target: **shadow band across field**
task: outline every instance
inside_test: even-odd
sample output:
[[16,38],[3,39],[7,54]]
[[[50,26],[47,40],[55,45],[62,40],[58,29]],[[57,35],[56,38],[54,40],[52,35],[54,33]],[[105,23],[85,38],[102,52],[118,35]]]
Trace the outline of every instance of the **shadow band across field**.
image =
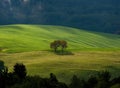
[[60,55],[73,55],[75,54],[70,51],[66,51],[62,52],[57,51],[59,52],[54,52],[55,54]]
[[62,51],[64,52],[58,51],[54,52],[53,50],[47,50],[48,52],[52,52],[57,55],[74,55],[74,53],[70,51]]

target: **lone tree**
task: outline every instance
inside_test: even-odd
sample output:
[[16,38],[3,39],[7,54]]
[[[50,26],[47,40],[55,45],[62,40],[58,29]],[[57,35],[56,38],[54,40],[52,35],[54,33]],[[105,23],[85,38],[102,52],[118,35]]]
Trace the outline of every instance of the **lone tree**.
[[53,50],[54,48],[55,53],[57,50],[57,49],[60,45],[60,41],[58,40],[56,40],[50,44],[50,46]]
[[66,47],[67,49],[67,42],[64,40],[56,40],[50,43],[50,48],[54,49],[55,53],[57,51],[58,47],[62,47],[61,48],[62,53]]

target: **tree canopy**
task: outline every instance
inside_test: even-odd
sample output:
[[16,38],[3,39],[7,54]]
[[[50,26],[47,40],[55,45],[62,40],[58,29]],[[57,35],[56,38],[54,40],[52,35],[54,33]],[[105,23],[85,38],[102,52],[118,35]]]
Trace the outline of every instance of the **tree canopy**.
[[50,43],[50,48],[54,49],[55,52],[57,52],[58,47],[60,47],[62,52],[63,52],[66,47],[67,49],[67,42],[64,40],[56,40]]

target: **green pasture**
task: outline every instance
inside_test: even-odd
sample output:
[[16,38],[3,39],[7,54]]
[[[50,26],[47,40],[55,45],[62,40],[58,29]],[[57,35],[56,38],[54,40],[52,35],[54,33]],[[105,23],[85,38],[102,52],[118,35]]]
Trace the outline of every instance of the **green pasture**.
[[98,33],[94,32],[86,31],[79,29],[67,27],[59,26],[40,25],[39,25],[8,25],[4,26],[0,26],[0,52],[7,52],[11,53],[18,52],[35,51],[44,50],[50,50],[49,43],[55,40],[56,40],[60,39],[65,40],[68,42],[68,50],[72,50],[76,51],[83,50],[120,50],[120,35],[107,34],[103,33]]
[[52,73],[56,74],[60,81],[62,81],[69,82],[72,76],[73,75],[75,74],[81,77],[86,78],[87,78],[92,75],[97,74],[97,71],[106,70],[110,71],[112,73],[112,77],[120,76],[120,51],[84,51],[74,52],[73,55],[57,55],[51,52],[43,51],[37,51],[33,52],[28,52],[9,54],[1,53],[0,56],[0,60],[4,60],[6,67],[7,65],[10,70],[8,71],[12,71],[13,65],[16,63],[23,63],[26,65],[27,69],[28,75],[39,75],[43,77],[48,77],[50,73]]
[[[12,69],[15,63],[21,63],[25,64],[27,69],[28,75],[39,75],[43,77],[48,77],[50,73],[54,73],[59,79],[61,81],[68,83],[73,75],[75,74],[80,77],[87,78],[92,75],[97,74],[97,71],[106,70],[110,71],[113,75],[113,77],[120,76],[120,35],[116,35],[112,34],[102,33],[87,31],[80,29],[73,28],[61,26],[40,25],[22,25],[18,24],[20,25],[12,25],[0,26],[0,60],[4,60],[5,64],[9,69],[9,71],[12,71]],[[65,55],[58,55],[53,52],[51,52],[51,50],[49,46],[51,42],[58,39],[65,40],[68,42],[68,46],[67,51],[72,53],[71,54]]]

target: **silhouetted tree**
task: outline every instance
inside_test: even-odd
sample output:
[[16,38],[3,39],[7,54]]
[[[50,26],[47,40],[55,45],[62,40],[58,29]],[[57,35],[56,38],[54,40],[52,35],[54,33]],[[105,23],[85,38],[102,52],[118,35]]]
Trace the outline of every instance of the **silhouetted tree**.
[[96,86],[97,82],[97,78],[94,76],[92,76],[88,79],[87,84],[87,88],[94,88]]
[[49,83],[49,87],[52,88],[57,88],[58,84],[58,81],[56,77],[53,73],[50,73]]
[[50,48],[54,49],[55,53],[57,50],[57,49],[60,45],[60,41],[58,40],[56,40],[50,44]]
[[110,88],[110,83],[109,83],[111,76],[109,72],[107,71],[101,71],[103,72],[99,72],[98,77],[98,82],[96,88]]
[[58,81],[56,77],[53,73],[50,73],[50,78],[49,78],[51,82],[57,83]]
[[[4,62],[2,61],[0,61],[0,88],[68,88],[68,87],[65,83],[59,82],[55,75],[52,73],[51,73],[49,78],[42,78],[39,76],[26,76],[26,69],[24,65],[22,64],[16,63],[14,66],[14,72],[11,72],[9,73],[7,68],[4,66]],[[120,88],[120,76],[112,79],[110,81],[111,76],[109,72],[107,71],[101,71],[103,72],[99,72],[97,76],[91,76],[87,81],[83,80],[80,80],[75,74],[72,78],[71,82],[69,86],[69,88]],[[22,82],[21,80],[22,78]]]
[[80,80],[75,74],[72,78],[70,86],[70,88],[85,88],[85,81],[84,80]]
[[5,88],[5,82],[4,73],[3,75],[2,71],[0,71],[0,88]]
[[16,63],[14,66],[14,74],[16,74],[19,78],[24,79],[26,76],[26,69],[25,65],[24,65],[21,63]]
[[5,88],[6,86],[6,80],[8,72],[8,69],[5,65],[4,67],[4,62],[2,61],[0,61],[0,88]]
[[103,72],[99,72],[98,75],[98,79],[101,80],[105,80],[106,82],[110,82],[109,81],[111,77],[110,73],[107,71],[101,71]]
[[0,71],[3,71],[5,67],[4,64],[4,62],[0,60]]

